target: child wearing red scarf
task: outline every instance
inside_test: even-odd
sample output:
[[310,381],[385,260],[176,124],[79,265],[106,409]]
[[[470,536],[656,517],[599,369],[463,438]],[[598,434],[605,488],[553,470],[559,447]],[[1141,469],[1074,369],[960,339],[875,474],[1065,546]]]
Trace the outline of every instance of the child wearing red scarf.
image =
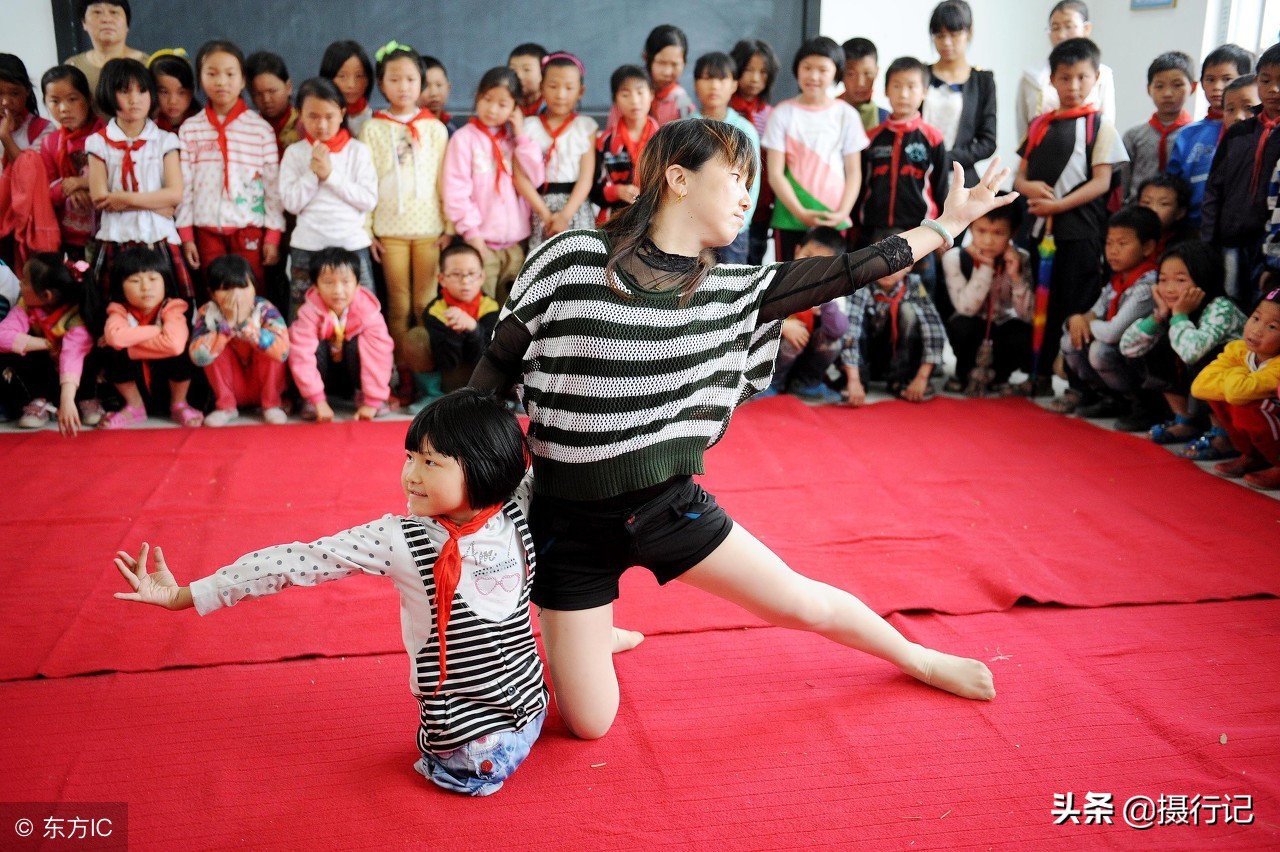
[[133,591],[115,594],[117,598],[156,605],[174,611],[193,607],[202,615],[293,586],[309,586],[363,574],[389,579],[400,593],[403,637],[410,663],[411,689],[421,708],[416,743],[421,755],[413,768],[440,787],[472,796],[493,795],[524,760],[542,728],[549,697],[531,625],[529,595],[535,567],[532,541],[526,522],[531,490],[528,453],[518,420],[491,396],[466,388],[437,400],[414,417],[404,443],[406,457],[400,479],[408,510],[310,542],[260,548],[188,586],[179,586],[158,547],[154,551],[155,571],[150,570],[151,548],[144,543],[136,558],[120,551],[114,562]]
[[1064,413],[1074,412],[1085,417],[1118,417],[1117,428],[1127,431],[1144,431],[1164,417],[1164,401],[1158,394],[1142,391],[1139,364],[1120,353],[1120,340],[1130,325],[1151,312],[1155,305],[1152,289],[1158,277],[1155,253],[1162,230],[1159,216],[1145,207],[1129,206],[1114,214],[1109,221],[1104,252],[1111,275],[1094,305],[1087,311],[1069,316],[1059,344],[1065,361],[1082,393],[1065,397],[1052,407]]
[[624,65],[613,71],[610,82],[614,107],[620,118],[600,136],[597,142],[597,174],[590,198],[600,210],[598,221],[602,224],[617,212],[633,203],[640,191],[635,182],[641,152],[659,128],[656,120],[649,114],[653,96],[653,86],[645,70],[634,65]]
[[265,267],[279,263],[279,248],[285,224],[278,189],[279,154],[275,130],[264,118],[249,110],[241,96],[246,84],[244,55],[234,43],[222,40],[206,42],[198,51],[196,65],[207,108],[181,125],[183,195],[176,216],[186,261],[195,270],[224,254],[236,254],[248,260],[260,288],[265,279]]
[[85,152],[85,143],[89,136],[103,129],[104,123],[92,110],[93,101],[83,71],[68,65],[58,65],[46,72],[41,81],[47,109],[58,125],[58,129],[44,138],[40,149],[46,173],[50,181],[50,197],[59,220],[64,252],[78,259],[84,257],[85,244],[94,235],[96,216],[89,189],[88,156]]
[[1177,138],[1181,130],[1191,123],[1191,116],[1186,107],[1187,101],[1193,96],[1198,86],[1192,75],[1191,57],[1180,51],[1170,51],[1160,55],[1149,65],[1147,91],[1157,109],[1147,121],[1126,131],[1123,136],[1123,142],[1129,157],[1129,163],[1121,168],[1123,195],[1126,203],[1136,203],[1140,186],[1151,177],[1165,172]]
[[304,81],[299,88],[302,139],[288,147],[281,164],[280,189],[283,208],[298,217],[290,241],[291,279],[287,315],[293,319],[311,283],[309,272],[312,254],[331,245],[354,251],[360,258],[359,284],[372,292],[374,288],[370,250],[372,239],[366,227],[366,218],[378,201],[378,176],[369,147],[351,137],[343,123],[345,104],[341,94],[331,82],[319,77]]
[[478,250],[465,243],[454,243],[440,253],[440,296],[428,306],[422,317],[422,324],[410,331],[407,346],[419,399],[409,407],[414,414],[439,394],[465,386],[488,345],[499,315],[501,305],[480,291],[484,278],[483,263]]
[[186,316],[188,302],[178,298],[167,257],[145,246],[124,249],[116,258],[112,270],[111,301],[108,305],[103,340],[109,352],[106,373],[125,401],[123,409],[106,415],[98,426],[104,429],[118,429],[144,423],[148,415],[147,404],[163,398],[167,382],[168,414],[180,426],[197,427],[203,423],[203,416],[187,402],[187,393],[196,369],[185,353],[190,331]]
[[1099,262],[1106,225],[1106,195],[1111,191],[1113,168],[1129,158],[1114,128],[1089,97],[1098,81],[1101,53],[1089,38],[1073,38],[1060,42],[1050,54],[1051,80],[1059,99],[1060,108],[1034,118],[1019,152],[1022,160],[1014,188],[1028,200],[1028,213],[1037,218],[1031,230],[1036,240],[1051,230],[1057,246],[1053,263],[1047,309],[1047,329],[1030,390],[1039,396],[1051,392],[1051,371],[1058,352],[1058,336],[1055,332],[1070,315],[1086,312],[1097,297],[1100,281]]
[[514,281],[525,260],[521,242],[531,235],[531,208],[516,190],[515,175],[518,168],[532,186],[541,186],[545,179],[545,166],[540,147],[524,132],[526,119],[516,105],[521,83],[513,70],[498,66],[484,73],[477,88],[474,117],[450,139],[444,160],[442,189],[446,214],[453,223],[459,236],[478,250],[484,261],[485,274],[484,293],[500,301],[505,301],[508,286]]

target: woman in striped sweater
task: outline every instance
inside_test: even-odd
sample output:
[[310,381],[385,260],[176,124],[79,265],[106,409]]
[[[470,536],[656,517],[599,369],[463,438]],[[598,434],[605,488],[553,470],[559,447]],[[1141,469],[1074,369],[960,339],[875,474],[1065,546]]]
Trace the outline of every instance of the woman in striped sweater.
[[947,243],[975,218],[1015,197],[994,195],[1008,174],[994,163],[977,186],[966,190],[958,173],[940,218],[856,253],[760,267],[715,264],[713,249],[730,244],[742,226],[758,164],[745,134],[721,123],[692,118],[663,126],[640,158],[638,200],[600,231],[568,231],[544,243],[527,261],[471,384],[495,392],[522,383],[536,478],[531,515],[539,566],[533,592],[561,715],[572,732],[583,738],[601,737],[612,724],[620,698],[613,666],[612,604],[624,569],[643,564],[663,583],[678,579],[740,605],[775,625],[809,630],[886,660],[926,683],[975,700],[994,697],[991,673],[981,662],[940,653],[910,642],[854,596],[796,573],[728,516],[691,478],[703,472],[703,453],[723,435],[735,406],[769,385],[782,320],[794,312],[821,304],[905,267]]

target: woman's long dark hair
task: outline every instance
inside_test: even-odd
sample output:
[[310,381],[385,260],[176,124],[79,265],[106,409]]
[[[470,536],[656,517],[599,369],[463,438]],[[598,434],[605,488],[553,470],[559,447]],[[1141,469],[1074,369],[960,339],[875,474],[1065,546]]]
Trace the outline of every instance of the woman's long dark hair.
[[[606,277],[613,289],[623,295],[627,292],[617,283],[616,266],[634,254],[647,233],[655,216],[663,205],[677,203],[668,194],[665,173],[670,166],[678,165],[695,172],[717,157],[732,167],[744,170],[749,188],[758,173],[759,165],[749,138],[740,129],[719,121],[692,118],[666,124],[651,139],[642,152],[636,172],[636,180],[640,193],[635,202],[602,226],[609,237],[612,250],[606,265]],[[692,277],[681,289],[682,300],[686,301],[702,283],[716,262],[714,250],[708,248],[701,252]]]

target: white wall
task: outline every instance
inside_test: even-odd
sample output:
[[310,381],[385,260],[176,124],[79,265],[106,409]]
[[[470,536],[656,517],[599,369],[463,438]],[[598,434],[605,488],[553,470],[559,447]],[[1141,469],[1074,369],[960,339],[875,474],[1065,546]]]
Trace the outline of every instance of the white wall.
[[[4,24],[0,28],[0,52],[15,54],[22,59],[33,82],[38,88],[40,76],[57,62],[56,44],[51,3],[46,0],[3,0],[4,10],[0,17]],[[44,113],[42,98],[37,94],[37,100],[41,102],[41,112]]]
[[[1146,69],[1152,59],[1166,50],[1182,49],[1193,57],[1197,78],[1200,60],[1217,42],[1217,20],[1222,0],[1178,0],[1176,9],[1131,11],[1128,0],[1095,0],[1090,4],[1094,38],[1116,76],[1118,124],[1122,131],[1145,120],[1154,109],[1146,93]],[[1050,49],[1046,23],[1053,0],[970,0],[975,22],[969,61],[995,72],[998,98],[998,152],[1004,162],[1014,162],[1019,139],[1013,139],[1017,85],[1023,69],[1044,63]],[[821,0],[821,33],[841,42],[856,35],[869,38],[877,45],[882,70],[897,56],[912,55],[927,63],[936,59],[928,32],[928,19],[938,0],[893,0],[891,6],[879,0]],[[883,78],[878,87],[878,99],[883,102]],[[1199,114],[1203,113],[1206,104],[1198,100]],[[1206,30],[1206,20],[1212,15],[1213,25]],[[790,66],[790,57],[782,57],[784,66]]]

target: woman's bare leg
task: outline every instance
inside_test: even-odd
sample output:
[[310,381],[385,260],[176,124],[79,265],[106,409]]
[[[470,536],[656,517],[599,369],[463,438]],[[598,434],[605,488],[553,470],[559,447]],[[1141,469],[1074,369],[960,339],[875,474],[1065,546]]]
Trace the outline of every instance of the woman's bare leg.
[[992,674],[981,661],[952,656],[912,643],[866,605],[847,592],[796,573],[742,527],[736,524],[724,542],[705,560],[679,577],[682,581],[734,603],[776,626],[815,632],[841,644],[886,660],[922,682],[967,698],[989,700],[995,696]]
[[612,725],[619,705],[619,688],[612,660],[615,637],[612,621],[612,603],[586,610],[566,611],[539,609],[539,622],[559,714],[573,734],[584,739],[595,739],[604,735]]

